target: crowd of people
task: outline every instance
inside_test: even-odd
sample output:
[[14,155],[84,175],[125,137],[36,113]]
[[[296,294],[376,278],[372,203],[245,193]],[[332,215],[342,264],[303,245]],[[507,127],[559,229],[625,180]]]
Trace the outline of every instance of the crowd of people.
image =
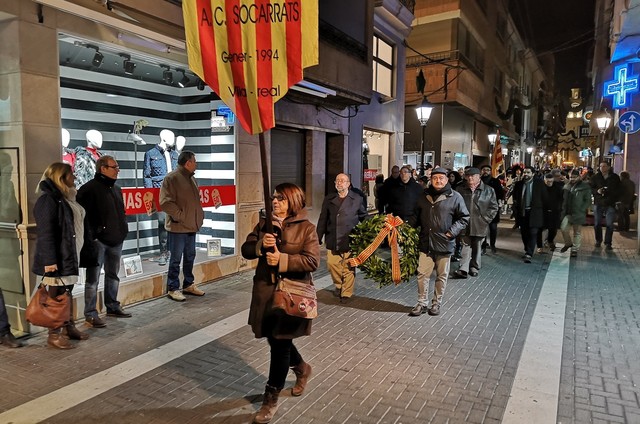
[[[417,280],[417,303],[409,312],[409,316],[440,315],[447,279],[477,277],[482,270],[482,257],[489,249],[496,254],[497,229],[501,214],[510,213],[522,237],[524,263],[531,263],[535,253],[556,249],[556,237],[559,230],[564,242],[561,251],[576,257],[581,247],[582,231],[592,208],[596,245],[611,250],[615,218],[621,231],[627,231],[635,199],[635,185],[624,170],[619,177],[606,162],[601,162],[596,173],[583,169],[537,171],[531,166],[513,167],[501,178],[493,177],[490,165],[454,170],[428,166],[421,177],[409,166],[393,166],[389,178],[377,176],[374,191],[377,213],[393,214],[417,229],[419,234]],[[293,339],[311,334],[311,320],[286,314],[271,307],[278,280],[283,277],[306,284],[313,284],[312,274],[320,265],[320,246],[324,240],[327,251],[327,264],[334,286],[334,295],[347,304],[355,295],[355,269],[350,264],[349,236],[357,225],[368,217],[363,193],[353,187],[348,173],[339,173],[335,179],[335,191],[325,196],[317,226],[308,220],[304,190],[294,184],[284,183],[275,187],[271,199],[272,215],[262,217],[240,248],[245,259],[257,260],[248,321],[256,338],[266,338],[270,348],[270,365],[261,408],[253,419],[257,423],[269,423],[277,411],[279,397],[290,369],[297,379],[291,391],[293,396],[302,396],[313,370],[293,343]],[[98,315],[97,298],[98,280],[104,267],[104,302],[107,317],[125,318],[132,317],[117,300],[122,245],[128,231],[121,191],[116,183],[119,171],[118,162],[111,156],[103,156],[97,162],[95,178],[76,190],[74,173],[68,164],[55,162],[45,170],[38,187],[39,197],[34,208],[37,230],[37,240],[33,271],[47,286],[51,297],[69,294],[77,282],[80,268],[87,268],[84,314],[87,327],[102,328],[108,323]],[[185,294],[200,296],[206,294],[197,287],[192,271],[195,254],[195,236],[202,225],[204,216],[194,175],[197,165],[194,152],[183,151],[178,158],[178,168],[167,175],[160,190],[160,204],[166,215],[170,260],[167,284],[169,299],[184,302]],[[62,327],[50,328],[47,342],[52,348],[69,349],[76,347],[69,340],[86,340],[90,335],[75,327],[73,309]],[[0,344],[19,348],[23,344],[11,335],[0,290]],[[436,274],[433,294],[429,297],[427,291],[433,270]],[[181,290],[179,278],[181,261],[183,278]],[[455,270],[450,270],[452,262],[459,262]]]

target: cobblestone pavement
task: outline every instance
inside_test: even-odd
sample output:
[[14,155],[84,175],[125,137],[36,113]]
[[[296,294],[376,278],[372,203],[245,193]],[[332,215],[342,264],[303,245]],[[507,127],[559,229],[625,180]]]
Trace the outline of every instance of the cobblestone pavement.
[[[532,264],[523,264],[520,236],[507,219],[501,224],[497,254],[484,255],[480,277],[463,280],[449,280],[440,317],[406,315],[416,301],[416,281],[381,288],[358,274],[355,300],[343,306],[332,296],[329,278],[323,266],[315,280],[328,288],[319,291],[321,308],[311,336],[295,341],[304,358],[314,366],[314,374],[303,397],[294,398],[284,391],[275,423],[500,423],[503,416],[551,255],[535,255]],[[9,422],[87,423],[249,423],[259,407],[268,369],[268,344],[254,338],[246,322],[253,273],[245,272],[203,285],[206,296],[179,303],[162,298],[128,307],[135,317],[128,319],[107,318],[107,329],[87,329],[93,336],[70,352],[47,349],[45,333],[32,336],[23,349],[0,349],[0,388],[0,423]],[[615,422],[639,423],[640,336],[636,307],[640,302],[636,234],[615,235],[613,252],[593,248],[593,229],[586,226],[583,252],[570,262],[561,369],[560,387],[557,421],[564,423]],[[37,412],[43,419],[33,420],[27,412]],[[291,388],[294,379],[291,373],[286,387]]]

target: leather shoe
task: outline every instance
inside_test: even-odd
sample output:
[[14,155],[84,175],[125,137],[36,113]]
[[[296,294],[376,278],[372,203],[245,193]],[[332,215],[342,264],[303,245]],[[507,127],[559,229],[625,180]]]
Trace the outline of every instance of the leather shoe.
[[18,341],[13,335],[10,331],[8,333],[2,336],[0,336],[0,344],[7,346],[5,347],[14,348],[18,348],[23,346],[22,342]]
[[352,297],[341,297],[340,299],[340,303],[345,304],[350,303],[352,301]]
[[90,316],[92,317],[87,317],[85,321],[88,326],[96,328],[102,328],[106,327],[106,322],[100,318],[96,316],[97,317]]
[[565,244],[560,250],[561,253],[563,253],[570,249],[572,246],[573,248],[573,244]]
[[469,275],[473,277],[477,277],[478,276],[478,272],[474,270],[470,270],[468,274]]
[[133,315],[127,312],[126,312],[121,308],[111,311],[107,310],[107,316],[121,318],[129,318]]
[[433,304],[427,311],[430,316],[436,316],[440,314],[440,305],[438,304]]
[[461,270],[457,270],[455,271],[454,272],[454,277],[460,279],[467,279],[468,277],[468,275],[466,271]]
[[426,313],[428,308],[427,306],[423,306],[419,304],[418,304],[409,312],[409,316],[420,316],[425,313]]

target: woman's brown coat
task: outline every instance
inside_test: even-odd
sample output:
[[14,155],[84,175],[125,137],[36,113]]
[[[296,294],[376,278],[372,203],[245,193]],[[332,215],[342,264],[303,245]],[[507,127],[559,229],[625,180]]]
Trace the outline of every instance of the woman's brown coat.
[[[270,268],[267,264],[265,253],[262,248],[263,230],[265,220],[261,219],[259,223],[248,236],[241,248],[241,253],[245,259],[259,259],[255,274],[248,322],[251,326],[256,338],[271,336],[280,339],[291,339],[311,334],[311,320],[288,316],[281,313],[274,313],[271,309],[272,298],[275,290],[275,284],[271,282]],[[312,272],[316,270],[320,263],[319,244],[315,226],[307,218],[307,214],[304,210],[292,217],[288,217],[283,221],[278,249],[281,253],[278,268],[279,275],[298,281],[312,282]],[[278,224],[274,221],[274,229],[279,232]]]

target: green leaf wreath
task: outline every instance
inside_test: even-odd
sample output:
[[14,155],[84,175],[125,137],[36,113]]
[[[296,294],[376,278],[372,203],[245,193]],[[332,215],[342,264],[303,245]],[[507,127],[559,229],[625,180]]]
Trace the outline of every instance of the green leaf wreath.
[[[400,261],[401,281],[408,281],[416,272],[418,264],[419,253],[418,244],[419,239],[417,230],[404,222],[401,226],[397,227],[398,233],[398,243],[401,252],[400,257]],[[361,222],[355,227],[350,236],[351,240],[350,247],[352,253],[352,257],[356,257],[371,244],[383,228],[385,223],[385,215],[377,215],[369,219]],[[390,261],[386,261],[377,255],[377,250],[362,264],[358,267],[363,270],[367,278],[371,279],[377,282],[380,287],[392,284],[391,265]]]

